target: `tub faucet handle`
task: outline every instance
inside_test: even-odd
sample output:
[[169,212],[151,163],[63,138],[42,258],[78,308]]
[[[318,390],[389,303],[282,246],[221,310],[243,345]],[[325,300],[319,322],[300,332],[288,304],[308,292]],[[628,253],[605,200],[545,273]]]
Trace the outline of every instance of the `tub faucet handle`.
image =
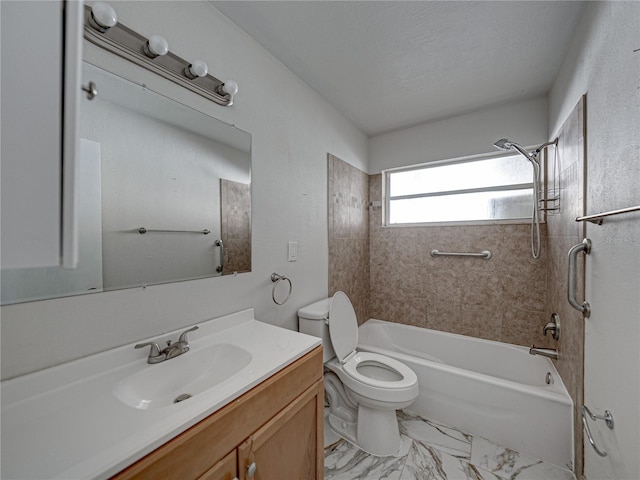
[[546,324],[543,329],[543,335],[546,336],[548,331],[551,331],[552,336],[556,341],[560,339],[560,319],[558,313],[553,313],[551,316],[551,321]]

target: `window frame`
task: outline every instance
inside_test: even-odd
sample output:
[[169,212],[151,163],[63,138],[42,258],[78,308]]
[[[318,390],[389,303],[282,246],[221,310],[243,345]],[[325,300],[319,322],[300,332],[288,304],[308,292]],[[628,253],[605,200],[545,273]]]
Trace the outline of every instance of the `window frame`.
[[[520,155],[513,152],[496,152],[449,159],[438,160],[409,166],[399,167],[382,170],[382,201],[383,215],[383,227],[396,228],[436,226],[477,225],[512,224],[527,224],[531,223],[532,216],[503,219],[468,220],[459,220],[428,222],[402,223],[390,223],[390,201],[417,198],[440,197],[458,194],[503,191],[523,190],[535,188],[532,181],[524,183],[454,190],[393,196],[389,195],[390,189],[391,174],[457,164],[467,163]],[[545,173],[545,161],[541,168],[539,186],[546,186]],[[540,222],[545,223],[545,215],[540,210]],[[527,161],[523,157],[521,161]]]

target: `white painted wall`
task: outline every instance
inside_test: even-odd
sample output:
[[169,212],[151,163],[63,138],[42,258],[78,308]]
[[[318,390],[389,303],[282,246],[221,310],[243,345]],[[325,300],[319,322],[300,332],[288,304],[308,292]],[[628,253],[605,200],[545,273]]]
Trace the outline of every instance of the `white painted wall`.
[[[1,308],[1,330],[2,378],[8,378],[249,307],[255,307],[257,319],[289,328],[297,328],[297,309],[327,295],[327,151],[363,170],[367,169],[367,137],[212,6],[204,2],[123,2],[114,3],[121,22],[146,36],[156,33],[166,36],[173,51],[185,58],[202,59],[207,62],[213,75],[236,80],[241,87],[232,108],[221,107],[134,65],[85,42],[85,59],[236,126],[252,134],[253,254],[252,273],[192,281],[6,306]],[[271,299],[271,272],[284,273],[293,280],[293,294],[285,306],[276,306]],[[286,262],[288,240],[298,241],[298,262]]]
[[[592,315],[585,322],[585,403],[591,410],[601,414],[607,409],[614,414],[615,428],[610,431],[602,421],[590,422],[598,447],[608,452],[608,457],[598,457],[589,444],[585,442],[585,477],[589,480],[640,478],[640,356],[640,212],[605,220],[602,226],[587,223],[587,235],[593,242],[592,252],[586,259],[586,299],[591,303]],[[590,2],[580,23],[550,95],[550,131],[556,131],[582,94],[587,93],[587,212],[596,213],[640,204],[640,51],[640,2]]]
[[373,137],[370,141],[370,151],[369,174],[376,174],[386,169],[423,163],[432,161],[455,158],[497,151],[492,144],[502,138],[507,138],[524,146],[531,146],[541,144],[547,141],[547,100],[544,96],[525,101],[507,104],[451,118],[433,122]]

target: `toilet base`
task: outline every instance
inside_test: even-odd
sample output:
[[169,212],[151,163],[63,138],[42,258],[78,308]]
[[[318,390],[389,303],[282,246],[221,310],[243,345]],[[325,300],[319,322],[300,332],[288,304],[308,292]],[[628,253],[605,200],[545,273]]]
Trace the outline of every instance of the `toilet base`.
[[331,430],[344,439],[368,453],[375,456],[392,456],[398,452],[401,445],[396,410],[407,406],[414,401],[415,397],[403,401],[387,402],[365,397],[345,387],[335,372],[327,371],[324,376],[325,393],[329,406],[328,424]]
[[380,410],[371,408],[360,404],[358,409],[357,437],[359,446],[365,451],[375,456],[390,456],[396,454],[399,450],[401,445],[398,423],[395,410]]
[[358,409],[357,422],[350,422],[330,412],[328,416],[328,425],[333,432],[367,453],[376,456],[392,456],[399,451],[401,444],[398,424],[395,410],[379,410],[360,405]]

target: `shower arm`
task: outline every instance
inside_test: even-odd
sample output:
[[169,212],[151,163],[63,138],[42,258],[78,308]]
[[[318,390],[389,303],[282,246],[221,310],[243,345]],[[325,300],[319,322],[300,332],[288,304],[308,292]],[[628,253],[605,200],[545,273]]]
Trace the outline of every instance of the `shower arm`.
[[534,150],[531,155],[535,158],[539,155],[542,150],[551,145],[557,146],[558,142],[558,138],[557,136],[554,140],[544,143]]

